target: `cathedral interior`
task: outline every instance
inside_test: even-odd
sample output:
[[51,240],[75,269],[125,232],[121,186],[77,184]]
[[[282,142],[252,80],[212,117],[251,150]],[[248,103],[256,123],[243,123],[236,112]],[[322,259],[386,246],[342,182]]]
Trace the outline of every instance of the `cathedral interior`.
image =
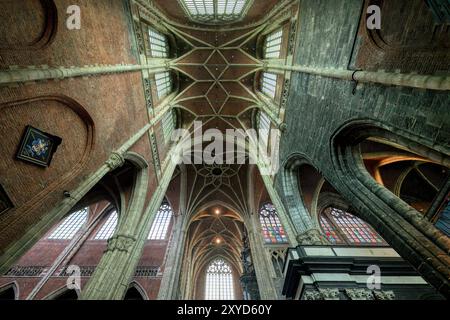
[[0,300],[447,300],[450,291],[450,0],[0,0],[0,163]]

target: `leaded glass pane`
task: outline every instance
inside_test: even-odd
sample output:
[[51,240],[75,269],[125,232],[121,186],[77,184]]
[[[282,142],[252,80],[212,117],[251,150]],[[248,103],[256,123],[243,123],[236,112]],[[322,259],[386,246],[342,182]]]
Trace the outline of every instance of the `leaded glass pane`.
[[116,228],[118,219],[117,211],[113,211],[108,217],[106,221],[102,226],[97,233],[94,238],[94,240],[107,240],[112,237]]
[[277,58],[281,57],[280,56],[282,41],[283,33],[282,29],[279,30],[271,34],[266,38],[265,49],[265,53],[264,55],[266,59]]
[[47,239],[58,240],[71,240],[74,236],[87,221],[88,213],[88,207],[81,210],[71,214],[66,218],[63,221],[51,234]]
[[261,89],[264,94],[273,99],[275,98],[276,89],[277,81],[277,75],[271,73],[263,72],[261,78]]
[[253,1],[248,0],[179,0],[186,12],[192,20],[207,23],[213,23],[230,22],[241,19]]
[[353,245],[386,245],[386,243],[378,233],[363,220],[349,213],[339,209],[331,207],[325,209],[321,217],[321,222],[322,228],[331,243],[335,243],[338,244],[344,241],[348,244]]
[[233,279],[232,270],[229,264],[222,259],[215,259],[209,266],[206,273],[206,281],[205,296],[206,300],[234,300],[234,294]]
[[149,31],[149,39],[151,56],[155,58],[168,58],[168,44],[166,36],[160,33],[155,30],[150,28]]
[[171,139],[172,134],[175,128],[175,119],[174,114],[172,110],[169,110],[164,116],[162,120],[162,125],[164,140],[167,144]]
[[162,240],[166,239],[167,233],[171,218],[172,218],[173,212],[170,206],[167,202],[163,202],[158,211],[155,218],[148,236],[148,240]]
[[159,73],[155,74],[155,79],[158,97],[160,99],[164,97],[170,93],[172,88],[172,83],[171,79],[170,74],[169,72],[161,72],[163,73]]
[[274,244],[279,243],[287,243],[288,241],[285,231],[279,219],[278,215],[274,206],[268,203],[262,206],[260,210],[260,221],[262,228],[263,236],[266,243],[270,243]]

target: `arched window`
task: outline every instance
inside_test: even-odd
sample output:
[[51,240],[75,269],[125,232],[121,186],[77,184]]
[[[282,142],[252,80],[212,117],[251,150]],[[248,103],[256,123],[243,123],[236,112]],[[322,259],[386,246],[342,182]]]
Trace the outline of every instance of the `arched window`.
[[206,281],[205,300],[234,300],[234,294],[233,279],[232,270],[229,264],[222,259],[215,259],[209,266],[206,273]]
[[259,212],[263,235],[265,242],[274,244],[279,243],[287,243],[288,240],[275,208],[272,204],[268,203],[262,206]]
[[88,217],[88,207],[81,210],[71,214],[66,218],[63,221],[51,234],[47,239],[56,240],[71,240],[74,236],[86,222]]
[[159,209],[157,213],[149,234],[148,240],[162,240],[166,239],[168,229],[173,213],[172,209],[167,202],[163,202]]
[[168,58],[169,54],[169,49],[167,37],[159,32],[152,28],[149,28],[149,35],[150,53],[152,57],[157,58]]
[[107,240],[112,237],[113,234],[116,228],[118,219],[117,211],[113,211],[108,217],[106,221],[102,226],[97,233],[94,238],[94,240]]
[[162,121],[162,126],[164,139],[165,143],[167,143],[171,140],[172,134],[175,128],[175,126],[176,118],[173,110],[170,110],[163,116]]
[[278,76],[276,74],[265,72],[263,72],[261,76],[261,91],[266,95],[272,99],[274,99],[276,94],[276,89]]
[[190,18],[195,21],[206,23],[219,23],[236,21],[242,19],[253,1],[251,0],[178,0]]
[[269,117],[264,111],[260,111],[259,113],[258,126],[260,142],[263,146],[267,148],[268,146],[269,139],[270,135],[271,122]]
[[322,213],[320,217],[320,224],[325,235],[331,244],[338,245],[382,246],[388,245],[374,229],[361,219],[345,211],[332,207],[327,207]]
[[280,57],[282,41],[283,37],[283,31],[284,30],[280,29],[276,31],[267,36],[265,43],[264,50],[264,57],[267,59],[275,59]]
[[162,99],[170,93],[172,89],[172,81],[171,76],[169,72],[163,72],[159,73],[156,73],[155,76],[156,87],[157,91],[158,99]]

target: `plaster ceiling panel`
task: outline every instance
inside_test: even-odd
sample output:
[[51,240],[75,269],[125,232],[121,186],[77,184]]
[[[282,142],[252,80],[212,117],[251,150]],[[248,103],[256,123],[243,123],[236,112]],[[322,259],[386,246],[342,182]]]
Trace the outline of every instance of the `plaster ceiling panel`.
[[204,96],[208,91],[211,86],[211,83],[207,83],[197,82],[199,83],[194,83],[184,90],[184,92],[179,96],[179,100],[180,100],[191,97],[195,97]]
[[219,84],[216,84],[211,87],[209,93],[208,91],[207,97],[209,101],[217,113],[218,113],[223,105],[227,100],[228,96],[226,92]]
[[209,58],[213,52],[213,50],[209,49],[194,49],[189,52],[182,57],[181,56],[177,62],[178,64],[191,63],[199,63],[201,64]]
[[228,63],[233,64],[259,64],[260,62],[246,54],[242,51],[238,49],[222,49],[221,52],[222,54],[228,62]]
[[221,79],[224,80],[232,80],[234,81],[239,80],[247,75],[251,75],[255,72],[257,68],[252,66],[229,66],[228,68],[222,76]]
[[214,80],[213,76],[207,71],[203,65],[180,65],[178,66],[179,70],[189,76],[191,78],[195,80],[211,81]]
[[244,100],[237,98],[231,98],[227,100],[227,101],[223,106],[221,110],[222,115],[223,114],[235,116],[242,112],[244,110],[254,105],[254,103]]
[[197,115],[212,114],[213,112],[212,108],[210,104],[206,99],[202,97],[203,98],[196,98],[183,101],[178,104],[180,104],[185,108]]

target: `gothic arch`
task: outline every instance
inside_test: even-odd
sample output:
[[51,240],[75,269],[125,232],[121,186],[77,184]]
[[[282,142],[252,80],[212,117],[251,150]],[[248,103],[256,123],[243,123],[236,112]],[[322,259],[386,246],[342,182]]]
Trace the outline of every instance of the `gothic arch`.
[[7,284],[1,287],[0,288],[0,300],[2,300],[1,296],[7,291],[10,290],[12,290],[14,294],[14,300],[19,300],[20,295],[19,286],[16,280],[12,282]]
[[127,291],[125,294],[124,299],[126,299],[126,296],[128,292],[130,289],[135,289],[141,296],[143,301],[144,300],[149,300],[149,298],[144,288],[135,280],[131,282]]
[[[203,211],[215,206],[221,206],[227,209],[236,213],[237,214],[243,219],[244,215],[235,207],[231,204],[227,202],[219,200],[211,200],[206,203],[201,205],[200,207],[196,209],[196,213],[197,212]],[[191,218],[192,219],[195,215],[194,213]]]
[[[346,199],[350,199],[352,207],[360,214],[362,218],[375,228],[388,243],[406,259],[410,261],[426,279],[443,293],[448,292],[449,284],[448,279],[450,275],[447,267],[448,261],[447,253],[450,247],[449,239],[417,211],[374,180],[367,171],[363,163],[359,143],[370,137],[381,137],[414,153],[427,158],[436,163],[450,167],[450,159],[447,146],[433,144],[428,138],[416,136],[398,129],[391,128],[376,121],[366,119],[350,121],[336,131],[331,140],[331,158],[334,169],[339,175],[339,187]],[[422,257],[424,262],[418,263],[417,256]]]
[[298,172],[301,166],[306,165],[311,166],[318,171],[315,166],[311,165],[312,162],[304,155],[296,153],[289,155],[282,165],[281,180],[285,197],[285,203],[291,217],[291,219],[296,227],[298,232],[314,227],[311,218],[313,215],[307,208],[303,197],[300,184],[298,180],[299,176]]
[[148,163],[144,156],[141,155],[135,152],[129,151],[130,152],[126,152],[124,156],[124,159],[127,160],[136,166],[136,168],[140,169],[144,169],[148,168]]
[[[60,298],[64,297],[65,295],[69,295],[74,298],[76,294],[77,299],[76,297],[75,301],[80,299],[80,290],[70,289],[67,288],[67,286],[63,286],[47,295],[41,300],[57,300]],[[72,299],[67,299],[67,298],[64,300],[74,300]]]

